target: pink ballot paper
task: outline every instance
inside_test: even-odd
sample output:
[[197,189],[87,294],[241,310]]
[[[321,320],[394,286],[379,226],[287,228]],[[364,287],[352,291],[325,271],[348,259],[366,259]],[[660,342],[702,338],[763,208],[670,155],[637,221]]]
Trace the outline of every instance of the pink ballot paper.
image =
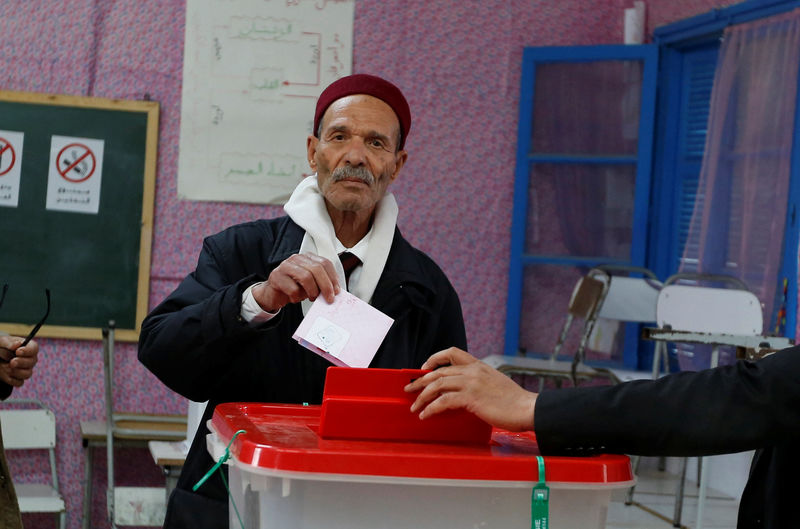
[[360,299],[345,291],[341,291],[329,305],[322,296],[318,297],[295,332],[293,338],[303,346],[327,359],[335,365],[347,367],[368,367],[394,320]]

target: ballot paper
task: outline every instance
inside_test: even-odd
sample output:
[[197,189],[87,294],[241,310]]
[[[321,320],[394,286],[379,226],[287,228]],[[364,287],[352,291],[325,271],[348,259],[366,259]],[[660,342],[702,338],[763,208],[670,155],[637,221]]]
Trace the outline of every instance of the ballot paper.
[[330,304],[321,296],[314,302],[293,336],[301,345],[320,355],[336,365],[347,367],[368,367],[394,320],[352,294],[342,290]]

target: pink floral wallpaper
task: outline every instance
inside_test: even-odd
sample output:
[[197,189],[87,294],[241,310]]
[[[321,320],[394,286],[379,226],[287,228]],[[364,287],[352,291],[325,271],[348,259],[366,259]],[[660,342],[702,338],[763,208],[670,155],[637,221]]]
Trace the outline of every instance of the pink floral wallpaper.
[[[410,159],[393,189],[400,204],[399,226],[409,240],[428,253],[443,267],[461,296],[471,351],[479,356],[501,352],[503,343],[521,57],[524,46],[609,44],[622,42],[623,9],[632,6],[632,0],[508,0],[502,1],[356,0],[354,28],[354,71],[383,75],[403,89],[412,107],[414,126],[407,144]],[[150,98],[161,104],[161,113],[150,302],[152,308],[193,268],[203,237],[234,223],[282,214],[280,207],[183,201],[176,196],[185,0],[3,0],[0,11],[0,89],[130,99]],[[67,501],[69,529],[80,528],[84,465],[78,421],[103,418],[102,348],[100,342],[42,339],[40,361],[34,377],[14,396],[40,399],[56,411],[58,426],[58,468],[61,486]],[[114,399],[115,409],[170,413],[185,412],[185,400],[169,391],[137,362],[135,344],[119,344]],[[119,454],[118,484],[163,484],[163,478],[145,450],[129,449]],[[658,25],[701,13],[721,3],[707,0],[648,1],[648,32]],[[105,528],[105,454],[97,458],[92,527]],[[31,455],[15,455],[9,463],[17,479],[31,482],[44,462]],[[25,516],[26,528],[52,527],[52,521],[40,516]]]

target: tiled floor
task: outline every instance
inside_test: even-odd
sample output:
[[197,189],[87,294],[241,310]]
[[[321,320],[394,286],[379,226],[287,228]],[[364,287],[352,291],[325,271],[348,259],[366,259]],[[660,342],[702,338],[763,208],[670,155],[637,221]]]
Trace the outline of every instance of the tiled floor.
[[[652,465],[645,468],[640,468],[633,505],[624,505],[625,491],[616,491],[609,506],[606,524],[606,529],[668,529],[672,527],[671,521],[673,514],[675,498],[674,494],[678,476],[665,471],[659,471]],[[735,528],[738,506],[738,501],[710,488],[707,493],[703,519],[703,527],[708,529]],[[692,529],[696,526],[697,508],[697,488],[694,482],[687,481],[681,523],[683,527]]]

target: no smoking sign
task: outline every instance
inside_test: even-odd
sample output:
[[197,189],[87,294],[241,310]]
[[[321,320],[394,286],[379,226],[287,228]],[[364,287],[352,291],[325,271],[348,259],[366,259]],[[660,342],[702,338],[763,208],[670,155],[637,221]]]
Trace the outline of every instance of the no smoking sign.
[[24,135],[22,132],[0,130],[0,206],[13,207],[18,207],[22,159],[22,151]]
[[90,178],[94,172],[96,167],[96,157],[89,147],[81,143],[71,143],[61,149],[56,158],[56,162],[57,170],[62,177],[69,182],[76,183],[82,182]]
[[11,142],[0,136],[0,176],[3,176],[9,173],[14,168],[16,161],[16,155],[14,146]]
[[100,204],[104,140],[59,136],[52,136],[46,207],[47,209],[85,213],[98,213]]

